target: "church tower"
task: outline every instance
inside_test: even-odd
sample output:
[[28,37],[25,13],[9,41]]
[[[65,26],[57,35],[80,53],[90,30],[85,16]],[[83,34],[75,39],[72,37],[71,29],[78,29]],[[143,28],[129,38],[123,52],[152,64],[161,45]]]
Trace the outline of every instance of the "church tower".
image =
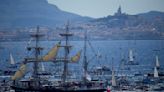
[[121,15],[122,14],[121,7],[120,5],[117,11],[117,14]]
[[119,4],[119,7],[116,13],[115,12],[115,16],[121,16],[122,14],[121,6]]

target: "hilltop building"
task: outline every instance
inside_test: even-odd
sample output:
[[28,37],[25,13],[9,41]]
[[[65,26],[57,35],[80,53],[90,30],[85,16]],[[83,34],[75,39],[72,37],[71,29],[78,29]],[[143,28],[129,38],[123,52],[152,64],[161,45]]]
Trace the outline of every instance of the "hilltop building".
[[114,15],[115,16],[119,17],[127,14],[123,13],[122,14],[122,10],[120,5],[117,11]]

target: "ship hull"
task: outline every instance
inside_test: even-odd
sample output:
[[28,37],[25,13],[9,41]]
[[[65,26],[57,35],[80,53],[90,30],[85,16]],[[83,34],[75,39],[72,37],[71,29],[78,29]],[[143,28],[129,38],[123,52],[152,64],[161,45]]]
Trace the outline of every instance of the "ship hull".
[[14,88],[15,92],[103,92],[107,90],[105,89],[81,89],[75,90],[77,89],[73,90],[70,90],[58,89],[50,87],[46,88],[35,88],[37,89],[31,88],[23,88],[12,86],[11,86],[13,90]]
[[[154,77],[154,74],[150,73],[146,75],[150,76],[148,77]],[[159,77],[163,77],[164,75],[164,73],[159,73],[158,75]]]

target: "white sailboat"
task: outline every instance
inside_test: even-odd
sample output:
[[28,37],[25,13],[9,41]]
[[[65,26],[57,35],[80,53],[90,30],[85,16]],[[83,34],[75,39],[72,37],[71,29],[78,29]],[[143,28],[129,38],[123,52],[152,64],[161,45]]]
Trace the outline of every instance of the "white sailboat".
[[4,75],[7,76],[13,75],[16,71],[15,69],[17,68],[17,64],[15,62],[12,54],[10,52],[9,57],[8,63],[9,63],[7,67],[3,72]]
[[114,69],[112,69],[112,86],[116,86],[116,82],[115,77]]
[[44,72],[45,70],[44,64],[42,62],[41,64],[41,71]]
[[10,64],[12,65],[16,64],[15,63],[14,59],[11,53],[10,54]]
[[134,61],[134,59],[133,50],[131,48],[129,51],[129,56],[128,65],[138,65],[138,62]]
[[154,77],[157,78],[159,77],[157,67],[154,67]]
[[134,62],[133,51],[131,48],[129,51],[129,62]]
[[158,78],[160,76],[164,76],[163,71],[162,73],[160,67],[159,69],[160,66],[159,59],[157,55],[155,57],[156,61],[155,59],[154,72],[153,73],[149,73],[148,76],[153,76],[151,77]]
[[85,76],[88,81],[91,81],[93,79],[91,77],[87,72]]
[[156,56],[156,67],[159,68],[160,67],[159,60],[158,56]]

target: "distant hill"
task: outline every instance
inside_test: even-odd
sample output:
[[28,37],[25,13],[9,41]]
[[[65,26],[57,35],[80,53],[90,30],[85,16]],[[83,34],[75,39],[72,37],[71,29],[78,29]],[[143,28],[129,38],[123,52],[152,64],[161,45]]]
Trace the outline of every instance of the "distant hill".
[[0,0],[0,27],[24,27],[33,26],[33,27],[37,25],[46,26],[54,26],[56,25],[65,23],[68,19],[69,20],[72,22],[82,22],[90,20],[92,18],[84,17],[83,17],[79,15],[71,13],[66,12],[61,10],[56,6],[48,3],[47,0]]
[[116,15],[110,16],[112,15],[103,18],[99,18],[89,22],[87,25],[88,25],[88,30],[90,30],[90,32],[89,33],[93,36],[90,38],[95,39],[164,39],[164,12],[152,11],[145,13],[134,15],[129,15],[125,13],[122,13],[121,10],[117,9],[119,10],[114,14]]
[[[90,39],[102,40],[117,39],[164,39],[164,12],[152,11],[145,13],[138,14],[134,15],[130,15],[125,13],[122,13],[121,8],[120,6],[118,10],[114,15],[110,15],[106,17],[102,18],[92,19],[94,18],[85,17],[75,14],[67,12],[61,10],[56,6],[48,3],[47,0],[0,0],[0,40],[11,40],[15,39],[16,40],[20,40],[29,39],[29,35],[32,31],[30,30],[35,30],[37,25],[43,27],[43,31],[46,35],[47,39],[52,40],[57,39],[59,38],[57,34],[62,31],[64,31],[65,30],[59,28],[69,20],[71,23],[71,30],[75,35],[75,40],[79,39],[83,39],[84,36],[83,33],[84,30],[88,30],[88,35],[90,35]],[[51,28],[46,28],[47,26]]]
[[137,15],[144,18],[148,20],[157,19],[155,18],[160,18],[164,19],[164,13],[163,12],[155,11],[150,11],[150,12],[138,14]]

